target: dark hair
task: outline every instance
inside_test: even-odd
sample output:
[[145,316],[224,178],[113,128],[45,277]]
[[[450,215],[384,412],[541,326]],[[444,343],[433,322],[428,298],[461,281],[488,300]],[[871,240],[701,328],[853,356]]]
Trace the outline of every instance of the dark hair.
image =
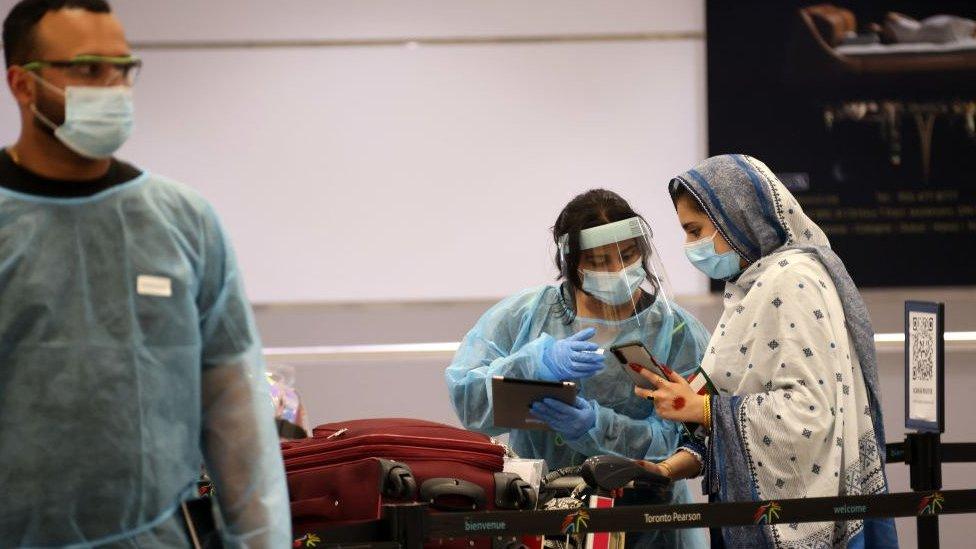
[[[553,238],[556,244],[555,263],[560,272],[557,279],[565,279],[568,292],[560,292],[562,303],[562,314],[567,316],[567,322],[571,322],[574,316],[575,304],[572,289],[583,288],[578,269],[581,256],[580,243],[580,231],[590,228],[635,217],[645,220],[631,208],[628,202],[614,192],[603,189],[594,189],[576,196],[567,204],[559,215],[552,229]],[[650,252],[641,240],[639,245],[646,271]],[[563,235],[567,235],[566,250],[561,249],[560,240]],[[648,278],[656,289],[657,283],[648,270]]]
[[671,183],[668,190],[673,203],[676,207],[679,199],[683,198],[687,198],[690,202],[693,208],[698,212],[705,213],[698,201],[695,198],[688,189],[686,185],[676,178]]
[[37,24],[48,12],[66,9],[80,9],[95,13],[111,13],[111,8],[107,1],[103,0],[22,0],[11,9],[4,21],[2,37],[6,66],[19,65],[32,61],[31,57],[35,54],[34,32]]

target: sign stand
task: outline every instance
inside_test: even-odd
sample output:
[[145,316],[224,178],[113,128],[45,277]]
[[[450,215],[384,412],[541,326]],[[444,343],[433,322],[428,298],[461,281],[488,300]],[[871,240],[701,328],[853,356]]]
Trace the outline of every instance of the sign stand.
[[[944,430],[944,389],[945,385],[944,354],[944,303],[905,301],[905,426],[912,431],[906,435],[905,460],[910,466],[910,484],[913,491],[938,490],[942,488],[941,466],[943,460],[940,437]],[[917,519],[917,541],[919,547],[939,548],[939,526],[937,513],[929,516],[920,515]]]

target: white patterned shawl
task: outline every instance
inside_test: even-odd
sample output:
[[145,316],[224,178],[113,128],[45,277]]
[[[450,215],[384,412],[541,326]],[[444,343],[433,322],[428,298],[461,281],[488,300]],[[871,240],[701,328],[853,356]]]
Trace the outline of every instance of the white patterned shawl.
[[[808,252],[788,250],[770,255],[750,267],[735,283],[728,283],[725,290],[725,310],[718,330],[710,340],[702,366],[722,395],[741,395],[735,418],[758,500],[879,493],[886,487],[861,371],[845,322],[844,311],[832,281],[818,260]],[[770,533],[776,547],[826,547],[843,545],[862,529],[860,520],[834,524],[808,523],[772,526]]]

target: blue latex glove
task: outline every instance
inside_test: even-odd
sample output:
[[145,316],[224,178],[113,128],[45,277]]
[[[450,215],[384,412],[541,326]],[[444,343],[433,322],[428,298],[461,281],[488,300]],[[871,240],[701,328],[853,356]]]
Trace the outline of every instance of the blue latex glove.
[[577,396],[574,404],[570,405],[556,399],[548,398],[533,403],[531,409],[532,415],[543,421],[567,440],[574,440],[582,436],[594,426],[596,421],[596,411],[589,401]]
[[600,347],[594,343],[587,341],[594,336],[597,331],[593,328],[587,328],[567,338],[550,343],[544,350],[542,356],[542,367],[539,373],[542,380],[559,381],[587,378],[596,374],[605,368],[605,360],[602,354],[593,353]]

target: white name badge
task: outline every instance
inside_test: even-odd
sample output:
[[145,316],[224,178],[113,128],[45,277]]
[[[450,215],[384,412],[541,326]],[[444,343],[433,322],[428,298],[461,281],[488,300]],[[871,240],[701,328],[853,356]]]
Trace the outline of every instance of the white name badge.
[[137,293],[140,295],[162,297],[172,297],[172,286],[170,278],[164,277],[145,275],[139,275],[137,278]]

